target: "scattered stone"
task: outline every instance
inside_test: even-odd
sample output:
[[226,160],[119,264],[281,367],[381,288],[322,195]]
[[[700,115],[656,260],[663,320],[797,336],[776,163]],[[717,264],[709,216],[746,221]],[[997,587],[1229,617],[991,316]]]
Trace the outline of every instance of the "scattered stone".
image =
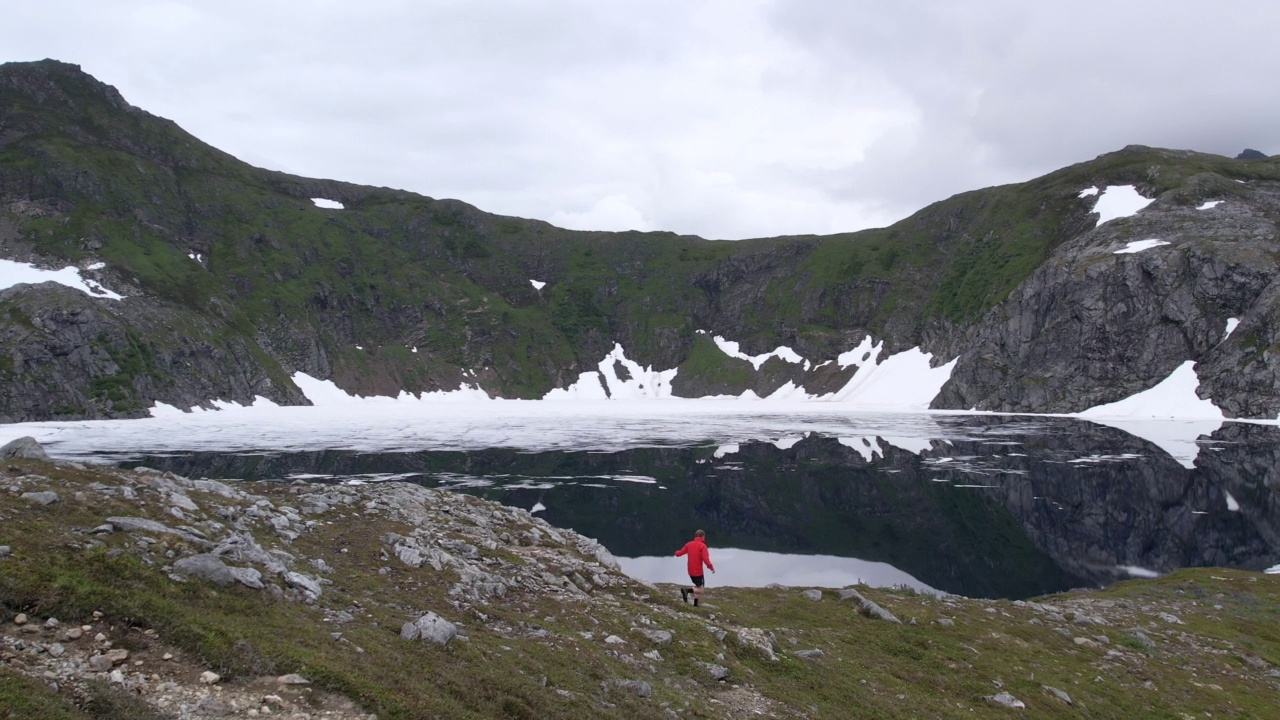
[[219,682],[221,679],[220,675],[211,671],[204,671],[199,677],[199,682],[208,685],[213,685]]
[[29,436],[24,436],[16,439],[0,447],[0,459],[14,459],[21,458],[47,461],[51,459],[37,440]]
[[110,658],[105,655],[101,654],[92,656],[87,661],[90,668],[96,672],[107,672],[112,668],[113,664]]
[[20,497],[31,502],[44,506],[59,502],[60,498],[57,493],[50,491],[40,491],[36,492],[26,492],[21,494]]
[[815,648],[813,649],[800,650],[793,653],[798,657],[805,659],[816,659],[821,657],[824,655],[824,651],[820,649]]
[[626,642],[624,639],[616,635],[611,634],[605,638],[604,642],[608,644],[625,644]]
[[276,682],[282,685],[307,685],[311,682],[301,675],[294,673],[296,674],[288,674],[277,677]]
[[1166,622],[1172,624],[1183,624],[1183,621],[1178,617],[1172,614],[1164,612],[1157,613],[1157,617]]
[[1073,642],[1078,646],[1093,648],[1098,648],[1101,646],[1095,641],[1085,637],[1074,637]]
[[1046,692],[1056,697],[1060,700],[1069,705],[1073,705],[1073,702],[1069,694],[1059,689],[1045,685],[1043,688]]
[[103,656],[111,663],[112,666],[119,665],[128,660],[129,652],[127,649],[119,648],[108,650]]
[[237,579],[223,561],[214,555],[205,553],[180,559],[173,564],[173,571],[181,577],[192,577],[210,582],[220,586],[229,586]]
[[28,616],[24,613],[19,613],[14,617],[13,621],[15,625],[25,625],[28,621]]
[[650,697],[652,693],[652,686],[647,682],[640,680],[624,680],[617,679],[604,681],[601,686],[606,690],[613,688],[633,693],[642,698]]
[[823,595],[821,589],[807,589],[801,593],[802,597],[814,601],[820,601]]
[[44,627],[52,629],[60,626],[60,622],[54,617],[50,617],[44,622]]
[[936,624],[943,627],[951,627],[955,626],[954,620],[947,618],[942,618],[935,621]]
[[900,620],[890,612],[886,610],[874,602],[864,597],[855,588],[844,588],[839,591],[838,596],[841,600],[849,599],[853,599],[857,601],[860,607],[860,613],[867,617],[889,621],[897,624],[901,624]]
[[636,628],[632,628],[633,632],[637,632],[657,644],[667,644],[671,642],[672,638],[672,633],[668,631]]
[[737,631],[734,636],[735,642],[742,647],[756,650],[771,660],[777,660],[774,649],[775,644],[772,638],[762,630],[757,628],[744,628]]
[[1007,692],[1001,692],[993,696],[989,696],[987,699],[996,704],[1006,707],[1017,709],[1025,709],[1025,704]]
[[11,555],[12,550],[10,546],[6,545],[0,545],[0,559],[4,559]]
[[228,571],[233,578],[245,586],[254,589],[263,589],[264,585],[261,572],[254,568],[226,566]]
[[429,612],[419,617],[416,621],[405,623],[401,629],[401,638],[406,640],[421,639],[425,642],[430,642],[440,645],[445,645],[451,640],[458,636],[458,630],[455,624],[441,617],[433,612]]
[[701,662],[697,664],[702,667],[715,681],[725,681],[729,675],[729,669],[723,666],[717,664]]
[[81,627],[71,627],[66,632],[66,636],[68,640],[78,640],[85,634]]
[[288,586],[299,590],[309,599],[313,600],[317,598],[321,595],[321,587],[315,579],[301,573],[289,571],[285,573],[284,578]]

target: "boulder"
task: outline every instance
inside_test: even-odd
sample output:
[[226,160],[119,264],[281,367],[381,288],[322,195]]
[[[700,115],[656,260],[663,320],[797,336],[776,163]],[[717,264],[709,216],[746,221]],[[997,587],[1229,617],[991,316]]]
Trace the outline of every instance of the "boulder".
[[432,612],[427,612],[416,620],[402,625],[400,637],[407,640],[419,639],[440,645],[445,645],[451,640],[458,636],[458,629],[455,624]]
[[20,458],[42,460],[49,461],[49,457],[38,441],[28,435],[11,441],[0,448],[0,459],[9,459]]
[[173,565],[173,572],[184,577],[192,577],[203,580],[222,586],[229,586],[238,579],[218,557],[205,553],[179,559]]
[[649,697],[652,693],[652,686],[648,682],[640,680],[629,680],[615,679],[602,682],[602,687],[607,690],[611,688],[629,692],[643,698]]
[[263,589],[262,574],[257,569],[251,568],[227,566],[228,571],[234,579],[247,587],[254,589]]
[[26,492],[21,494],[21,498],[40,505],[45,506],[58,502],[60,499],[57,493],[50,491],[40,491],[36,492]]
[[869,618],[886,620],[901,625],[901,621],[894,615],[877,604],[861,595],[856,589],[850,588],[845,588],[839,591],[838,595],[840,599],[854,599],[859,605],[859,612]]

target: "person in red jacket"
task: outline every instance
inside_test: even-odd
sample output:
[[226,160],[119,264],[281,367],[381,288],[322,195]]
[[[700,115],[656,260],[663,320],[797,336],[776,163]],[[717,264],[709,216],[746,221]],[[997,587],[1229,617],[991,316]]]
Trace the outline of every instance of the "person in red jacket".
[[716,571],[710,558],[708,549],[705,542],[705,532],[700,529],[695,532],[695,537],[675,552],[675,556],[687,556],[687,563],[688,571],[692,584],[691,588],[682,587],[680,590],[683,601],[687,603],[691,592],[694,597],[693,605],[698,606],[703,593],[705,581],[703,571],[704,564],[714,575]]

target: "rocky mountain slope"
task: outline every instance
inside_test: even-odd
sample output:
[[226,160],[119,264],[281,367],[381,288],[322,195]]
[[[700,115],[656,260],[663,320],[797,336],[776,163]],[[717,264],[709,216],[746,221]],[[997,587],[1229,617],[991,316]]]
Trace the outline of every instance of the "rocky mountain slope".
[[[1019,707],[1041,718],[1198,715],[1269,718],[1280,690],[1280,636],[1275,633],[1280,577],[1234,570],[1202,569],[1031,601],[987,601],[873,588],[723,588],[712,586],[702,608],[682,603],[674,586],[652,587],[626,577],[596,541],[549,525],[519,509],[409,484],[219,483],[139,468],[131,470],[18,457],[0,462],[0,716],[58,718],[207,718],[216,717],[379,718],[920,717],[1004,717]],[[38,457],[33,442],[5,452]]]
[[[260,170],[200,142],[172,123],[129,105],[116,90],[61,62],[0,65],[0,258],[53,269],[73,265],[81,275],[126,297],[115,301],[45,283],[0,289],[0,420],[138,416],[158,401],[184,408],[219,400],[249,403],[259,395],[281,403],[307,402],[291,376],[299,371],[362,394],[453,390],[465,383],[502,397],[536,397],[574,382],[620,343],[630,359],[655,369],[679,368],[671,389],[682,397],[750,390],[764,396],[791,381],[814,394],[839,389],[855,370],[820,364],[872,337],[890,353],[920,346],[937,364],[960,358],[935,407],[1068,412],[1115,400],[1159,382],[1184,360],[1195,360],[1205,394],[1234,416],[1276,416],[1280,409],[1271,327],[1280,162],[1132,147],[1020,184],[969,192],[935,204],[890,227],[841,235],[720,242],[666,233],[569,232],[537,221],[491,215],[461,202]],[[1132,185],[1154,203],[1137,215],[1096,226],[1098,196],[1081,190]],[[759,368],[721,352],[700,330],[738,342],[752,356],[785,344],[812,361],[808,367],[772,358]],[[1170,244],[1135,254],[1114,255],[1128,243],[1157,237]],[[341,210],[316,207],[317,196],[344,204]],[[1228,318],[1240,320],[1238,331],[1223,340]]]

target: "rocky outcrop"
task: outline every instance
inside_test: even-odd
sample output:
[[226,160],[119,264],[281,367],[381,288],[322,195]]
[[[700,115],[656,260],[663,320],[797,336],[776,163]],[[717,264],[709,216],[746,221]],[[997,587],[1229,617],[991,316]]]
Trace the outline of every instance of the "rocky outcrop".
[[[1161,195],[1137,215],[1108,222],[1059,246],[1006,300],[990,310],[962,341],[966,349],[933,406],[943,408],[1036,412],[1073,412],[1112,402],[1156,385],[1186,360],[1196,360],[1202,398],[1211,398],[1230,415],[1244,417],[1275,416],[1280,410],[1280,361],[1269,350],[1280,338],[1273,336],[1280,314],[1274,250],[1279,240],[1280,184],[1268,182],[1241,183],[1215,174],[1202,174]],[[1139,252],[1117,254],[1134,242],[1151,239],[1165,243]],[[1241,324],[1228,336],[1226,332],[1231,317]],[[1218,202],[1213,208],[1200,209],[1205,202]]]

